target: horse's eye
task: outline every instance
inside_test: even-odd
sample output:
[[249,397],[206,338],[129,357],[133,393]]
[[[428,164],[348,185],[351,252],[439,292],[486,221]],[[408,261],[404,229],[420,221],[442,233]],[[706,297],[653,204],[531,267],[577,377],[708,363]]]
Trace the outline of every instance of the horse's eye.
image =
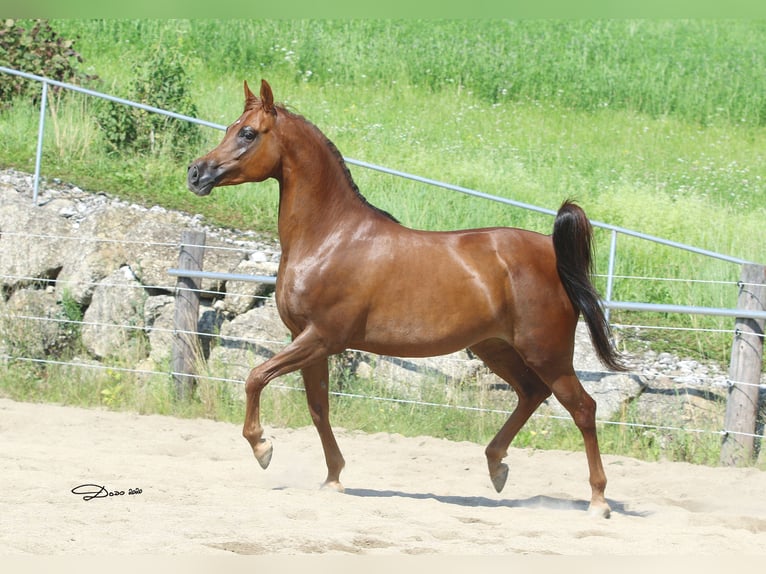
[[253,141],[257,135],[256,131],[249,127],[243,127],[239,133],[239,137],[246,139],[248,141]]

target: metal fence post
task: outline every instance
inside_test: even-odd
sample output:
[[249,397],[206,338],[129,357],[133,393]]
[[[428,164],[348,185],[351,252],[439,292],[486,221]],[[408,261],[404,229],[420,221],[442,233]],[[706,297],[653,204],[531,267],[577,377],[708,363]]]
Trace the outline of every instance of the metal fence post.
[[38,140],[36,154],[34,179],[33,188],[33,204],[37,205],[38,192],[39,186],[42,151],[44,135],[45,117],[47,101],[48,83],[44,80],[42,83],[42,90],[39,121],[38,132]]
[[607,304],[605,310],[605,317],[608,322],[610,319],[610,308],[608,304],[610,303],[612,299],[614,279],[614,271],[616,255],[617,239],[617,231],[613,229],[611,232],[610,247],[608,266],[607,284],[606,287],[605,300]]

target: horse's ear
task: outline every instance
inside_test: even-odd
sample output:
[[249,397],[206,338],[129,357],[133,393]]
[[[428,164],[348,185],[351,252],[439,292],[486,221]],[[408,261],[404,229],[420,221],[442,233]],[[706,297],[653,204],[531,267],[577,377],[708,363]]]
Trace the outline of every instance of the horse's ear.
[[261,83],[260,96],[262,108],[264,112],[269,113],[276,115],[276,109],[274,106],[274,100],[272,90],[270,86],[266,80],[262,79]]
[[245,103],[245,112],[253,108],[257,102],[257,98],[254,95],[249,88],[247,81],[245,79],[244,83]]

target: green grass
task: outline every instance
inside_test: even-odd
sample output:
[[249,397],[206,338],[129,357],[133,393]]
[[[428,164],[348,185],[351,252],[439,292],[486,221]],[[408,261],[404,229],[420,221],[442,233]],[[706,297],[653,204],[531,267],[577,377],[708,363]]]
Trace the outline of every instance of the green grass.
[[53,24],[66,37],[81,36],[76,48],[85,56],[87,72],[100,74],[110,81],[125,74],[125,62],[139,57],[160,45],[177,47],[195,65],[220,78],[228,76],[281,76],[297,82],[383,87],[394,82],[426,88],[436,94],[463,89],[490,103],[525,100],[550,103],[567,108],[598,112],[603,109],[632,110],[654,117],[675,116],[692,123],[739,122],[762,126],[766,124],[766,79],[762,74],[766,61],[762,47],[766,24],[760,21],[556,20],[501,21],[497,20],[184,20],[92,21],[62,20]]
[[[255,87],[262,76],[270,81],[277,99],[315,123],[346,156],[553,209],[566,197],[576,197],[593,219],[762,263],[766,261],[762,239],[766,208],[766,23],[746,21],[435,21],[61,20],[52,24],[83,55],[82,71],[101,77],[95,88],[125,96],[136,62],[145,61],[160,45],[181,54],[200,118],[227,125],[242,112],[242,80]],[[50,101],[42,174],[139,202],[203,214],[211,224],[275,233],[278,197],[274,183],[224,188],[200,199],[185,189],[186,163],[215,145],[223,134],[210,128],[203,131],[204,143],[186,150],[180,159],[167,150],[147,155],[113,154],[94,120],[94,100],[78,95],[61,95]],[[626,237],[618,238],[617,275],[667,278],[675,281],[617,280],[614,299],[730,308],[736,305],[738,267]],[[430,230],[509,225],[550,232],[551,218],[351,166],[360,189],[372,203],[396,215],[406,225]],[[642,331],[639,340],[629,331],[620,331],[621,345],[630,350],[645,348],[728,362],[730,333]],[[28,102],[0,109],[0,165],[33,171],[38,109]],[[399,416],[422,421],[411,432],[447,433],[472,426],[476,419],[428,422],[433,414],[415,417],[405,407],[385,406],[386,416],[379,419],[367,412],[344,419],[344,401],[339,398],[336,421],[367,430],[368,419],[388,426]],[[731,330],[733,320],[707,317],[614,312],[613,322]],[[144,398],[128,401],[135,408],[171,409],[163,392],[144,389]],[[606,273],[609,234],[597,230],[597,274]],[[645,444],[628,430],[620,429],[611,441],[616,449]],[[211,399],[184,408],[192,415],[218,416]],[[492,419],[470,435],[482,443],[499,422]],[[106,380],[84,394],[101,399]],[[691,278],[730,284],[690,283]],[[547,429],[547,436],[560,436],[556,426]],[[296,406],[284,420],[300,416]],[[604,278],[595,278],[603,292]]]

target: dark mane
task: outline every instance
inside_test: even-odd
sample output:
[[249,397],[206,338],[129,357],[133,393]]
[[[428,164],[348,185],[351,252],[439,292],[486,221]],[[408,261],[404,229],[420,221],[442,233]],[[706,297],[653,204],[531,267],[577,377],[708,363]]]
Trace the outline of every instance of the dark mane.
[[280,111],[295,119],[300,120],[317,132],[317,133],[337,160],[350,186],[361,201],[370,208],[391,220],[398,223],[400,221],[388,212],[370,203],[360,191],[352,176],[352,175],[341,153],[335,145],[322,131],[306,118],[287,109],[283,104],[277,106]]

